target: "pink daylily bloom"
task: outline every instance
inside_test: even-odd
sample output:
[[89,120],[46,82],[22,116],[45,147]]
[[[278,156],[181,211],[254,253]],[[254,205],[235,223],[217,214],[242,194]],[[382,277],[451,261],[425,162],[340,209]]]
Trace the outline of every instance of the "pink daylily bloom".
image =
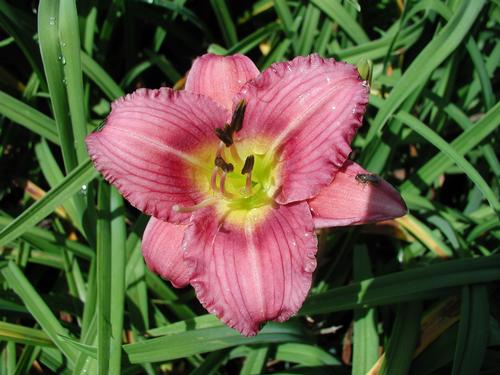
[[406,214],[406,207],[398,192],[386,182],[349,160],[350,144],[361,123],[368,99],[368,89],[354,66],[313,55],[275,64],[261,73],[247,57],[240,55],[225,57],[208,54],[196,59],[187,78],[185,90],[176,92],[167,88],[156,90],[141,89],[114,102],[104,128],[88,136],[86,141],[90,155],[97,169],[138,209],[152,216],[143,236],[142,249],[145,260],[150,269],[179,287],[191,284],[204,308],[244,335],[255,335],[265,321],[284,321],[299,310],[310,288],[317,247],[315,228],[364,223],[398,217]]

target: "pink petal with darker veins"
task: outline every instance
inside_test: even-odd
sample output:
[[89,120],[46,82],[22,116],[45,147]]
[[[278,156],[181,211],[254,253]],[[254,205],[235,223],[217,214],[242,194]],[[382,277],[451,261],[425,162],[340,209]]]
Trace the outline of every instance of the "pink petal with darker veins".
[[300,308],[311,286],[312,273],[316,266],[315,254],[317,249],[317,241],[313,229],[311,214],[305,202],[283,206],[278,206],[267,213],[266,217],[252,229],[252,220],[248,217],[244,229],[225,223],[219,223],[212,208],[196,213],[186,231],[184,243],[186,250],[185,259],[193,270],[191,283],[195,289],[199,300],[207,310],[217,316],[229,326],[234,328],[244,335],[255,335],[263,322],[270,320],[285,321]]
[[202,96],[186,92],[175,92],[166,88],[157,90],[141,89],[114,102],[109,116],[103,129],[88,136],[86,142],[89,153],[96,167],[108,181],[114,184],[131,204],[140,210],[159,219],[179,222],[187,219],[190,215],[176,213],[171,209],[174,204],[187,205],[196,204],[205,197],[193,180],[199,172],[213,161],[201,160],[193,153],[198,147],[209,146],[215,150],[219,141],[214,133],[214,129],[224,123],[229,115],[227,111],[209,99]]
[[189,284],[190,276],[191,271],[187,268],[183,258],[183,253],[181,246],[186,226],[168,223],[152,217],[148,223],[143,235],[142,244],[142,252],[147,265],[150,270],[158,274],[163,278],[170,281],[177,288],[183,287]]
[[360,174],[371,174],[359,165],[351,161],[346,161],[342,169],[337,172],[332,183],[321,191],[316,197],[309,201],[313,216],[315,227],[319,228],[357,224],[361,224],[396,218],[407,214],[407,208],[399,193],[388,183],[381,178],[375,183],[369,182],[363,183],[357,180],[356,176]]
[[270,141],[268,153],[279,152],[278,165],[280,172],[281,191],[275,200],[282,204],[312,198],[324,187],[330,183],[336,171],[341,167],[351,151],[350,143],[361,123],[368,99],[368,90],[361,80],[355,67],[351,65],[313,55],[308,57],[297,57],[293,61],[274,64],[255,79],[245,85],[235,100],[244,99],[247,103],[242,131],[237,135],[241,138],[250,138],[262,136]]
[[254,64],[248,57],[239,54],[225,57],[212,54],[205,54],[195,60],[186,80],[185,90],[207,96],[218,103],[231,110],[233,97],[247,81],[257,76],[260,72]]

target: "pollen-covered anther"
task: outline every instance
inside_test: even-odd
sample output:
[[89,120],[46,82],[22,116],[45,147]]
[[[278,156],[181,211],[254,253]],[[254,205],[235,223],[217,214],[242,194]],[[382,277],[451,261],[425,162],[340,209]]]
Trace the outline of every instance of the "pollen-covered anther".
[[246,103],[245,100],[241,100],[237,105],[234,111],[230,125],[230,129],[231,129],[233,134],[234,133],[240,131],[242,128],[244,115],[246,107]]
[[246,182],[245,191],[247,195],[251,195],[252,185],[252,173],[254,165],[255,159],[254,155],[249,155],[245,160],[244,166],[243,167],[241,171],[241,174],[245,175],[246,173]]
[[229,124],[225,124],[224,128],[216,128],[215,131],[216,136],[224,143],[227,148],[233,144],[232,131]]
[[[216,136],[229,148],[233,143],[233,137],[234,133],[238,132],[242,128],[243,120],[246,104],[244,100],[241,100],[237,105],[232,116],[231,122],[229,124],[225,123],[224,128],[216,128],[215,131]],[[233,152],[233,150],[230,151]]]
[[232,172],[234,169],[234,165],[225,161],[221,155],[217,155],[215,159],[215,166],[219,168],[224,172]]

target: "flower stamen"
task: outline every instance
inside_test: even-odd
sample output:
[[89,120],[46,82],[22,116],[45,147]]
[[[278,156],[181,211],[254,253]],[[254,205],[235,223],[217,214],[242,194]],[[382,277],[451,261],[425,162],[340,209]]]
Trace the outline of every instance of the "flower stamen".
[[210,185],[213,191],[217,191],[217,176],[219,175],[220,171],[220,170],[217,166],[213,169],[210,181]]
[[183,213],[188,213],[193,212],[201,208],[207,207],[208,206],[216,202],[216,198],[212,197],[206,199],[195,205],[189,206],[182,206],[177,204],[172,206],[172,210],[176,212]]
[[234,143],[229,147],[230,152],[232,157],[236,163],[241,163],[242,161],[241,157],[240,157],[238,152]]
[[252,191],[252,173],[254,165],[255,159],[253,155],[249,155],[245,160],[244,166],[243,167],[241,171],[241,174],[245,175],[246,173],[246,179],[245,192],[247,195],[251,195]]
[[233,194],[232,194],[225,189],[225,185],[227,173],[224,171],[221,176],[220,179],[220,191],[223,196],[227,198],[232,198],[233,196]]

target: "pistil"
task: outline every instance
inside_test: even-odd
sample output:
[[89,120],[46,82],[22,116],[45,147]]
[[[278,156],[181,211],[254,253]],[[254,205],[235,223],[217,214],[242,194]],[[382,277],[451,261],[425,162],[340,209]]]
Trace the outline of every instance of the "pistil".
[[215,166],[213,170],[210,181],[210,185],[213,191],[217,191],[217,177],[220,173],[220,171],[219,167]]

